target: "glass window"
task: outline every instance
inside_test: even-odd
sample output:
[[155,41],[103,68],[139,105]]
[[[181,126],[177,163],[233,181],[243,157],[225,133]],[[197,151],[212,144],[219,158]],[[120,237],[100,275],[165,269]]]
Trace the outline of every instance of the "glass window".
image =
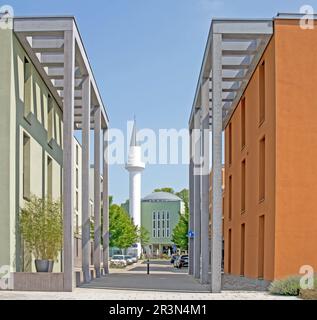
[[153,220],[157,219],[156,218],[156,212],[153,212]]
[[157,237],[160,237],[160,229],[158,229],[157,232]]
[[170,236],[170,232],[168,228],[166,231],[166,237],[169,237]]
[[165,229],[163,229],[162,232],[162,236],[165,237]]
[[169,212],[166,213],[166,218],[169,219]]
[[157,218],[159,221],[160,217],[160,212],[158,212],[157,214]]

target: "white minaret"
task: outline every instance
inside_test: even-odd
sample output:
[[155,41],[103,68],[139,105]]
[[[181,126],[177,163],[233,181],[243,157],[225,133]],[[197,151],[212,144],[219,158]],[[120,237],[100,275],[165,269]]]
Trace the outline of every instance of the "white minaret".
[[[127,162],[125,167],[129,174],[129,211],[130,215],[133,219],[135,225],[141,227],[141,172],[145,169],[145,164],[141,160],[141,147],[137,144],[136,137],[136,123],[134,119],[134,122],[131,139]],[[139,258],[141,254],[141,243],[137,243],[137,252]]]

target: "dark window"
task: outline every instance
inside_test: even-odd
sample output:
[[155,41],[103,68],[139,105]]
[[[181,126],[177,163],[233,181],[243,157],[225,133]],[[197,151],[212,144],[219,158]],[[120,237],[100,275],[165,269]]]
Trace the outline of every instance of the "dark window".
[[265,62],[263,61],[259,68],[259,123],[262,124],[265,120]]
[[241,164],[241,212],[243,212],[245,211],[246,197],[246,160],[243,160]]
[[265,199],[265,137],[264,137],[260,140],[259,149],[259,200],[261,201]]
[[245,98],[243,98],[241,104],[241,147],[243,148],[245,146],[246,142],[246,128],[245,109]]
[[31,199],[30,198],[30,151],[30,137],[25,134],[23,136],[23,198],[27,200]]

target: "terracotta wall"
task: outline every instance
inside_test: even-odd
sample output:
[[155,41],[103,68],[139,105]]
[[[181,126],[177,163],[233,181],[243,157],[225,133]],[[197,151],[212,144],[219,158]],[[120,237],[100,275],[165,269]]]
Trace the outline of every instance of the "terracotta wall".
[[[265,119],[263,123],[259,124],[259,66],[255,71],[244,94],[245,102],[245,145],[242,149],[241,132],[241,100],[229,123],[232,128],[232,163],[229,165],[229,124],[225,130],[225,180],[226,188],[224,206],[225,271],[229,273],[229,229],[231,229],[232,240],[231,245],[231,274],[238,275],[242,274],[251,278],[259,278],[259,219],[263,214],[265,218],[264,239],[264,279],[274,279],[274,241],[275,219],[275,95],[275,40],[273,36],[260,62],[265,61]],[[265,200],[259,201],[259,142],[265,135],[266,152],[265,165],[266,169],[265,182]],[[246,185],[245,210],[241,211],[241,164],[244,159],[246,163]],[[232,219],[229,221],[229,179],[232,175]],[[241,224],[245,224],[244,258],[242,262],[243,253],[241,234]]]
[[276,152],[276,227],[275,235],[276,241],[275,276],[277,278],[290,274],[297,274],[301,265],[312,265],[317,272],[317,211],[316,206],[317,184],[317,84],[317,24],[314,30],[302,30],[297,20],[276,20],[275,25],[276,65],[276,99],[277,103],[276,116],[277,125],[276,130],[277,141]]

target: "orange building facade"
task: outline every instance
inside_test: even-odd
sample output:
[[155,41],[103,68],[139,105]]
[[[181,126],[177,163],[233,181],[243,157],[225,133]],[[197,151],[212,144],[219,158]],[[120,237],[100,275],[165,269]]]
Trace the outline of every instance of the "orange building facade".
[[317,215],[315,205],[315,199],[317,192],[317,89],[317,24],[313,30],[304,30],[299,27],[299,20],[276,18],[274,22],[274,33],[234,112],[225,127],[225,189],[223,201],[224,273],[256,279],[272,280],[299,273],[301,266],[310,264],[317,272]]

